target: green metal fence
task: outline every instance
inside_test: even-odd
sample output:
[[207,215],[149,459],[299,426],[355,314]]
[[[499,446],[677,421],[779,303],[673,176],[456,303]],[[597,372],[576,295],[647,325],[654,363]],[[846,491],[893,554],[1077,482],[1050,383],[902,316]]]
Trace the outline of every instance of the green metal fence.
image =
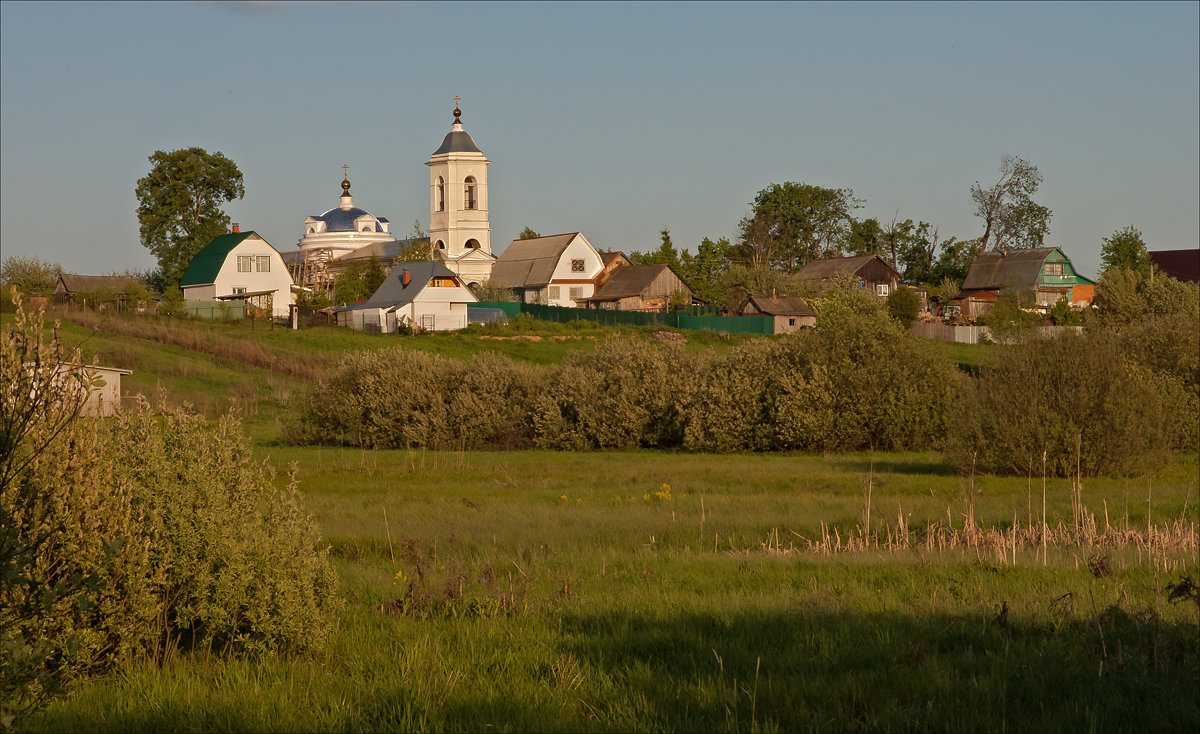
[[185,301],[185,309],[189,315],[203,318],[229,320],[240,320],[246,318],[246,301]]
[[481,302],[468,307],[501,308],[511,320],[521,313],[525,313],[538,320],[562,323],[578,320],[613,325],[656,326],[698,331],[705,330],[727,333],[742,333],[768,335],[773,334],[773,319],[754,316],[719,316],[713,307],[691,307],[687,311],[655,312],[643,312],[561,307],[537,304],[510,302]]

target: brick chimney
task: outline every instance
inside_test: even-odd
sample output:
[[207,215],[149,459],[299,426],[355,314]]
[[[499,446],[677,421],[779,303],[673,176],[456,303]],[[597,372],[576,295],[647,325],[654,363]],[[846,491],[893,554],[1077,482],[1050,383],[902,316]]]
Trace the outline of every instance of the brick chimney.
[[238,223],[233,223],[232,226],[232,233],[240,233],[240,224]]
[[777,301],[777,296],[775,288],[772,289],[771,300],[773,301]]
[[410,284],[411,280],[411,276],[408,270],[404,269],[401,275],[401,281],[403,286],[406,287]]

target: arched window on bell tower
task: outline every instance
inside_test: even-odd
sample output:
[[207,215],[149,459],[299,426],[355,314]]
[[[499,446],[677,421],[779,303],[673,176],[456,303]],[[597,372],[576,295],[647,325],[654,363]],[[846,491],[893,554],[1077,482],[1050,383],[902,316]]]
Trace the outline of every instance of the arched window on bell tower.
[[472,176],[468,176],[465,180],[465,209],[469,210],[473,210],[477,208],[477,190],[476,179]]
[[436,203],[435,201],[436,211],[445,211],[445,183],[443,178],[440,175],[437,179],[436,190]]

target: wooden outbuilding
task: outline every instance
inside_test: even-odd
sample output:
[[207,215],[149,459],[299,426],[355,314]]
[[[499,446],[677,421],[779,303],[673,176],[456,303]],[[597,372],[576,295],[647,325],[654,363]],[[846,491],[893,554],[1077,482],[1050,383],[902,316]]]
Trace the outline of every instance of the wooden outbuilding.
[[777,296],[773,294],[769,296],[750,296],[739,311],[742,316],[761,316],[774,319],[774,334],[792,333],[801,329],[815,327],[816,316],[800,296]]
[[692,290],[672,268],[665,264],[627,265],[615,268],[595,295],[585,300],[587,307],[610,310],[662,312],[669,309],[673,301],[677,300],[691,304],[693,300]]

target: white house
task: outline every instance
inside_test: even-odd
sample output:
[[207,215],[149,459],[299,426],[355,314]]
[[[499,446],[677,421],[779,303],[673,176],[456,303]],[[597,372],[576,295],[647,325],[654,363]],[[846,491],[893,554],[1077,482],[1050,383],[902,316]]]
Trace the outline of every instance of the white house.
[[513,241],[498,258],[492,271],[491,282],[512,289],[520,301],[567,307],[584,306],[583,301],[595,295],[597,277],[605,268],[600,255],[580,232],[563,234]]
[[428,331],[441,331],[465,328],[468,323],[468,304],[478,300],[464,284],[461,278],[440,262],[432,261],[399,263],[367,302],[346,307],[336,312],[338,322],[360,331],[392,333],[412,327]]
[[242,232],[235,226],[233,232],[216,237],[196,254],[179,282],[186,301],[231,301],[244,300],[252,307],[266,308],[269,304],[273,316],[286,317],[293,302],[293,281],[278,251],[264,239],[252,231]]

